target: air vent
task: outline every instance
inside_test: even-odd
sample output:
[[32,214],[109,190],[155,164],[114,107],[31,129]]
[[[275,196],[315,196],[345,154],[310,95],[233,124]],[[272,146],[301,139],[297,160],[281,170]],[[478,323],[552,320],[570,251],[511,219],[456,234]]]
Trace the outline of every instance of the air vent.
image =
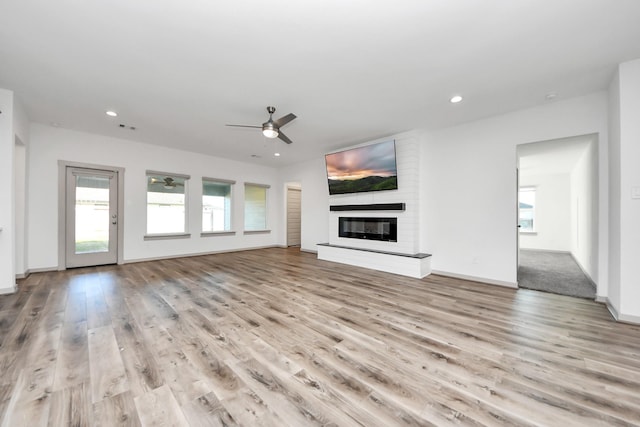
[[131,126],[124,124],[119,124],[119,127],[124,129],[128,129],[133,131],[137,129],[136,128],[135,126]]

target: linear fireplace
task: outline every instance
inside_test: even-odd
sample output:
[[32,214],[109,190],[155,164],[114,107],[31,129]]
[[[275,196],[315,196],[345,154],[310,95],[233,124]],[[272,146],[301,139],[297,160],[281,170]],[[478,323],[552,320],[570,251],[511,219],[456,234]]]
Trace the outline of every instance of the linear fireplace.
[[363,217],[339,217],[339,237],[350,238],[384,241],[397,242],[397,218]]

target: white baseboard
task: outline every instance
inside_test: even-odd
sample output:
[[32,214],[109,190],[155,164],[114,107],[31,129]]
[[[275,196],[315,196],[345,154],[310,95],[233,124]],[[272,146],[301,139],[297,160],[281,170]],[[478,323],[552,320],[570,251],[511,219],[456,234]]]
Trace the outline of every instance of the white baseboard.
[[17,290],[17,284],[14,283],[12,287],[1,289],[0,290],[0,295],[6,295],[15,293]]
[[627,323],[636,325],[640,325],[640,316],[621,314],[620,314],[617,320],[623,323]]
[[548,252],[555,253],[568,254],[572,253],[570,251],[560,250],[547,249],[533,248],[526,248],[520,247],[520,250],[524,250],[538,252]]
[[518,287],[517,283],[497,280],[480,277],[476,276],[472,276],[455,273],[444,271],[436,270],[432,270],[432,274],[472,281],[493,285],[517,289]]
[[55,271],[59,271],[59,267],[46,267],[42,268],[38,268],[28,269],[22,274],[16,274],[16,279],[25,279],[34,273],[48,272]]
[[611,303],[608,297],[597,296],[596,301],[605,304],[608,310],[614,319],[619,322],[623,323],[627,323],[635,325],[640,325],[640,316],[624,314],[619,313],[619,312]]
[[306,249],[301,247],[300,250],[302,252],[310,253],[314,254],[316,254],[319,252],[316,250]]
[[[271,248],[275,247],[280,248],[287,248],[283,245],[268,245],[266,246],[252,247],[218,251],[204,252],[156,257],[132,259],[124,260],[122,264],[136,263],[141,262],[161,260],[208,255],[237,252],[260,249]],[[57,271],[64,271],[57,267],[50,267],[29,269],[22,275],[16,275],[16,279],[23,279],[34,273]]]
[[231,249],[227,250],[215,251],[192,253],[157,257],[130,259],[124,260],[123,264],[137,263],[142,262],[161,260],[181,258],[200,256],[211,255],[226,253],[240,252],[245,251],[261,249],[272,248],[286,248],[286,246],[280,245],[266,245],[268,246],[263,246],[243,248]]

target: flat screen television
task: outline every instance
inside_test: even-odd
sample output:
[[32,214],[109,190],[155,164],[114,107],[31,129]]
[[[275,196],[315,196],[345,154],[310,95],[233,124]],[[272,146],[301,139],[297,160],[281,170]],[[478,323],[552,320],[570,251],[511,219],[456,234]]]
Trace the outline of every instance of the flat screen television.
[[329,191],[330,195],[388,190],[398,190],[395,145],[395,140],[385,142],[378,143],[329,154],[325,155]]

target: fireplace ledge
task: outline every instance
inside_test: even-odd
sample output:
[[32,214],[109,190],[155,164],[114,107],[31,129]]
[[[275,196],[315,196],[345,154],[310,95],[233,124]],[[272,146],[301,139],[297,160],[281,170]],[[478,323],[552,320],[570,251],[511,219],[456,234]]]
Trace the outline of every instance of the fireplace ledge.
[[431,257],[431,254],[423,253],[411,254],[407,254],[395,252],[377,250],[364,248],[358,248],[346,246],[329,244],[330,243],[319,243],[318,246],[323,246],[361,251],[377,253],[389,255],[405,257],[421,259]]
[[423,253],[413,254],[408,254],[335,245],[327,243],[320,243],[318,246],[318,259],[351,265],[417,278],[421,278],[425,277],[431,273],[431,255]]

